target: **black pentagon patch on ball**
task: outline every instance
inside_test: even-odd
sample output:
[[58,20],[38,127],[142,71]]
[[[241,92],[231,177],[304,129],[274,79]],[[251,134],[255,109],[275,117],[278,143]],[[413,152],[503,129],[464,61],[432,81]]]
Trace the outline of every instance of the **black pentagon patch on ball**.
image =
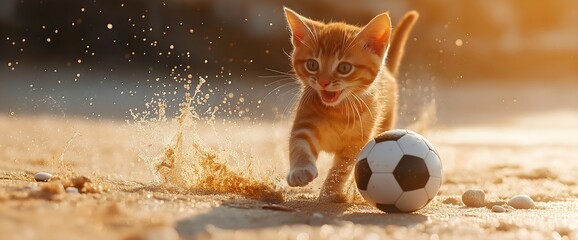
[[382,211],[389,213],[400,213],[403,212],[394,205],[396,204],[382,204],[376,203],[376,207]]
[[354,174],[356,184],[359,190],[367,190],[367,186],[369,182],[372,172],[370,167],[366,158],[357,162],[355,168]]
[[410,191],[422,188],[426,185],[430,177],[428,169],[423,159],[415,156],[409,155],[404,155],[394,170],[393,174],[399,185],[403,191]]
[[376,142],[377,143],[387,141],[396,141],[408,133],[404,130],[398,129],[394,130],[390,130],[382,133],[376,136],[374,139]]

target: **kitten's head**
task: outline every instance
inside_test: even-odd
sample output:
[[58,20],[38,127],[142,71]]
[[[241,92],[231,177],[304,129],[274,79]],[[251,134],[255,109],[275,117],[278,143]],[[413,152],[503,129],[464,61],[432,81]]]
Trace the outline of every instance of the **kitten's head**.
[[294,47],[291,57],[293,67],[296,74],[306,87],[310,87],[316,91],[323,103],[328,106],[337,106],[345,99],[358,96],[364,94],[373,82],[381,68],[387,51],[391,32],[391,26],[390,19],[387,13],[380,14],[373,19],[364,27],[358,27],[339,22],[325,23],[317,22],[301,16],[290,9],[285,8],[285,13],[292,35],[292,43]]

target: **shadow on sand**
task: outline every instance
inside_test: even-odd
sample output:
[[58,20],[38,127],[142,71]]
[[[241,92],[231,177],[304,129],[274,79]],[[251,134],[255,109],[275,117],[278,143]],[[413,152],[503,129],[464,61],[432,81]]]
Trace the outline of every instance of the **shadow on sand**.
[[277,205],[272,209],[267,209],[268,204],[262,202],[246,200],[232,200],[225,202],[220,206],[212,209],[205,213],[182,219],[176,223],[175,227],[181,237],[186,238],[194,237],[207,232],[208,228],[214,227],[225,230],[256,230],[268,228],[279,227],[286,225],[306,225],[316,227],[327,225],[339,226],[350,223],[363,225],[384,227],[389,225],[404,226],[413,226],[428,220],[427,216],[419,213],[401,214],[390,214],[381,212],[367,205],[361,204],[353,204],[319,203],[314,200],[306,200],[300,199],[286,201],[281,205]]

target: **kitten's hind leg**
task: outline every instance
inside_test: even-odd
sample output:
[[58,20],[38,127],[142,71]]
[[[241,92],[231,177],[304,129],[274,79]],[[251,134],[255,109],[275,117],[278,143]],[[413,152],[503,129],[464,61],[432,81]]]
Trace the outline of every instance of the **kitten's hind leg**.
[[333,165],[329,171],[328,175],[321,190],[319,198],[319,202],[326,202],[343,203],[348,202],[350,198],[345,194],[345,187],[350,180],[351,182],[351,174],[354,166],[355,159],[353,154],[335,154],[334,161]]

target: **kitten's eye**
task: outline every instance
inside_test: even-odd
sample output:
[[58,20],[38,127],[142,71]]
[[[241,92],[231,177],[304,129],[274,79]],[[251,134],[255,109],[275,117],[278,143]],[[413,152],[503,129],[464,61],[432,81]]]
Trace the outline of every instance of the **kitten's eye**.
[[338,73],[343,74],[347,74],[351,71],[353,67],[350,63],[344,62],[343,62],[339,64],[337,68]]
[[310,59],[306,61],[305,65],[307,70],[311,72],[315,72],[319,70],[319,64],[316,60]]

